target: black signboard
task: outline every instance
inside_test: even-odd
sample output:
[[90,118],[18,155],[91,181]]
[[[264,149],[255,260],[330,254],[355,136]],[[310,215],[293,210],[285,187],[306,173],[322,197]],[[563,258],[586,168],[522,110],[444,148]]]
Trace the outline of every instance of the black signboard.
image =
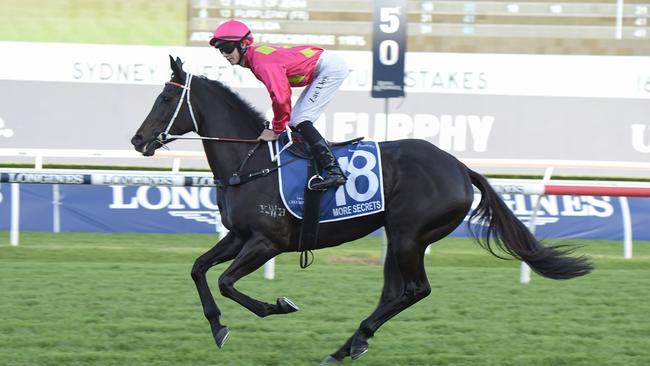
[[371,94],[372,98],[387,98],[404,96],[404,59],[406,47],[407,13],[407,0],[376,0],[373,18],[373,80]]

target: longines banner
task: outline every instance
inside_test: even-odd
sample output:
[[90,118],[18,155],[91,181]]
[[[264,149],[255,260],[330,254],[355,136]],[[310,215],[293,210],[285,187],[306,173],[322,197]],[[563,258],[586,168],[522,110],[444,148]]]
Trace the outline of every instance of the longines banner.
[[[350,76],[316,125],[330,140],[343,140],[359,136],[379,141],[406,138],[425,139],[460,158],[515,158],[647,162],[650,155],[650,57],[458,54],[407,53],[404,80],[407,97],[393,102],[388,117],[384,113],[383,101],[370,98],[372,75],[370,52],[340,51],[350,69]],[[186,63],[186,69],[196,74],[223,81],[263,112],[270,113],[270,102],[267,92],[248,70],[230,65],[210,47],[168,47],[55,44],[0,42],[0,147],[33,148],[132,149],[129,140],[146,115],[170,74],[168,55],[180,56]],[[202,150],[202,143],[195,141],[176,141],[169,146],[176,150]],[[82,163],[117,164],[121,161],[86,161]],[[574,172],[583,175],[600,174],[587,169]]]
[[[62,231],[108,232],[202,233],[214,233],[222,229],[216,201],[215,187],[176,187],[162,186],[156,187],[90,186],[60,185],[60,219]],[[602,239],[621,240],[623,236],[621,198],[597,196],[567,196],[544,196],[536,221],[536,236],[542,238],[587,239]],[[52,186],[45,184],[21,184],[20,188],[21,206],[20,229],[26,231],[52,231],[53,193]],[[650,240],[650,198],[628,198],[633,230],[633,239],[638,240]],[[504,194],[503,198],[508,206],[520,220],[528,225],[536,202],[536,196]],[[8,230],[11,200],[10,185],[2,184],[0,190],[0,230]],[[279,215],[278,211],[266,204],[258,207],[260,215]],[[463,223],[452,235],[459,236],[469,236]],[[478,193],[475,198],[480,199]]]

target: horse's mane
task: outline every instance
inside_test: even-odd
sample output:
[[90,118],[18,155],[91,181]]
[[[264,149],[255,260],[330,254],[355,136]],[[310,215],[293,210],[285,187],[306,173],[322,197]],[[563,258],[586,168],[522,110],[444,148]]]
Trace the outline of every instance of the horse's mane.
[[202,80],[206,81],[208,85],[217,91],[223,101],[234,110],[239,112],[249,119],[256,122],[261,126],[263,126],[266,119],[258,110],[254,108],[250,102],[246,101],[243,97],[221,82],[216,80],[209,79],[201,75]]

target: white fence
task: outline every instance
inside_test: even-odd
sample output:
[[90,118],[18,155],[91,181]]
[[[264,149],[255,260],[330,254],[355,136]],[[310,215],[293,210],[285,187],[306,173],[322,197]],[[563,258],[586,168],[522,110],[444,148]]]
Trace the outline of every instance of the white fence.
[[150,157],[145,157],[134,150],[100,150],[78,149],[36,149],[0,148],[0,158],[29,159],[34,165],[34,169],[42,169],[45,162],[55,163],[60,162],[62,158],[74,158],[77,164],[87,164],[91,161],[94,164],[98,164],[98,159],[119,159],[132,163],[137,161],[138,165],[149,166],[151,161],[161,162],[169,164],[172,172],[180,172],[182,160],[206,160],[204,152],[200,151],[174,151],[158,150],[154,156]]
[[[80,150],[12,149],[0,148],[0,157],[26,158],[33,159],[35,169],[0,168],[0,183],[8,183],[12,184],[11,195],[12,199],[10,241],[12,245],[19,245],[19,229],[20,201],[18,184],[27,183],[113,185],[138,185],[201,186],[212,185],[212,174],[208,172],[180,173],[182,160],[197,159],[205,159],[204,152],[176,151],[157,151],[155,158],[145,157],[134,151],[112,150]],[[552,181],[553,170],[557,168],[594,168],[630,170],[641,172],[650,171],[650,163],[593,161],[528,160],[494,159],[466,159],[462,161],[473,169],[489,167],[494,168],[504,168],[520,167],[530,169],[544,169],[544,178],[540,180],[502,179],[490,179],[490,182],[498,193],[537,195],[538,199],[529,228],[534,231],[536,214],[539,209],[540,200],[545,195],[596,195],[620,197],[623,210],[624,258],[632,258],[632,235],[630,215],[626,197],[650,197],[650,182],[610,181],[560,180]],[[147,160],[165,160],[171,163],[171,171],[139,171],[43,169],[44,161],[55,162],[55,158],[74,158],[80,160],[93,159],[93,163],[102,158],[120,158],[137,161],[139,164]],[[528,267],[522,264],[521,283],[527,283],[530,279]],[[271,260],[265,268],[265,277],[273,278],[273,263]]]

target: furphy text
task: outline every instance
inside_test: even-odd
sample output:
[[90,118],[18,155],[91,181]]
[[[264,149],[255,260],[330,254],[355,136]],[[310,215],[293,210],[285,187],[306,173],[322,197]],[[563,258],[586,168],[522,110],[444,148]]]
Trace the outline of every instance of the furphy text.
[[368,113],[340,112],[333,114],[333,140],[342,141],[359,136],[364,136],[369,139],[378,141],[385,140],[393,140],[411,138],[419,138],[428,140],[434,143],[443,150],[457,152],[471,151],[478,152],[485,152],[488,148],[488,140],[495,120],[495,116],[461,115],[444,115],[392,113],[388,115],[388,128],[386,132],[386,116],[383,112],[372,115]]

